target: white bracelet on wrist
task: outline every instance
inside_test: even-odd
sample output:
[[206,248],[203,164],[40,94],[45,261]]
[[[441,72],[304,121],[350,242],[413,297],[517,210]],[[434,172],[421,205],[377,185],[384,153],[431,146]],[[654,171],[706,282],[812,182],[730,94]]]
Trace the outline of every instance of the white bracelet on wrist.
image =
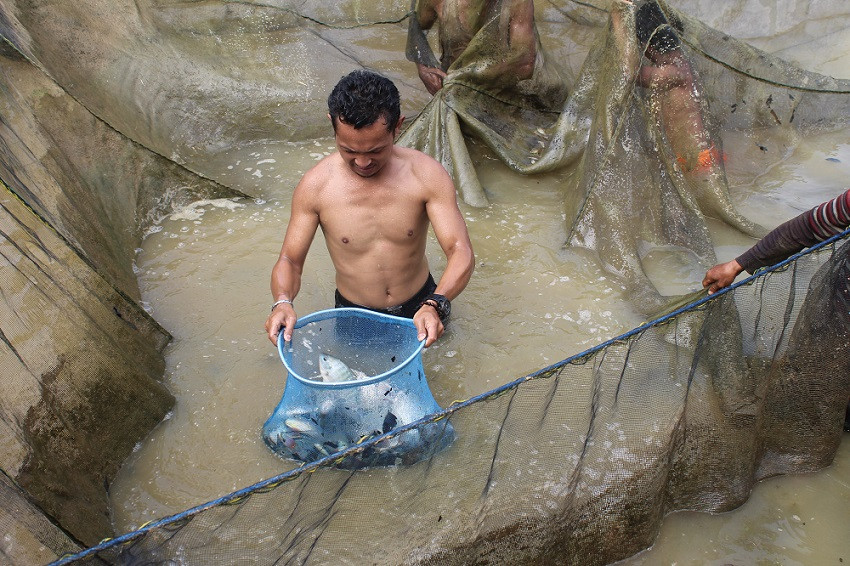
[[287,304],[291,305],[293,304],[291,300],[286,299],[282,299],[273,303],[272,308],[271,306],[271,311],[275,311],[274,310],[278,305],[283,304]]

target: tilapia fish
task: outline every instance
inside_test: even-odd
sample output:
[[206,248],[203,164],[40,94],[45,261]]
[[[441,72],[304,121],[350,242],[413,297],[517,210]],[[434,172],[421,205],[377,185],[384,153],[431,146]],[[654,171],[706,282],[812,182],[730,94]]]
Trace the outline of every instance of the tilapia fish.
[[321,380],[325,382],[336,383],[368,378],[368,376],[362,372],[350,369],[343,361],[335,357],[325,353],[320,353],[319,366]]

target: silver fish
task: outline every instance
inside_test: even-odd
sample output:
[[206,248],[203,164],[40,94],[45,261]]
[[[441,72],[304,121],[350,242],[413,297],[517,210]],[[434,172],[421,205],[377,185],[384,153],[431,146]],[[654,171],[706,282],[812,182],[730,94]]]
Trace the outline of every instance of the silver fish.
[[309,420],[307,420],[297,417],[292,417],[285,419],[284,423],[291,431],[306,435],[317,436],[321,436],[321,430],[313,423]]
[[342,361],[326,353],[321,353],[319,361],[320,376],[324,382],[335,383],[363,379],[367,376],[361,372],[352,370]]

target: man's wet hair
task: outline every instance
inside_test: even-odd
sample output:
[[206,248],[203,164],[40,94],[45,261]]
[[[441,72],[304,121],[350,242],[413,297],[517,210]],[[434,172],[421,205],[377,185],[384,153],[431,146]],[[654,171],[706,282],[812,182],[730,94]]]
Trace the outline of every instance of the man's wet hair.
[[[641,46],[645,46],[648,40],[651,49],[660,53],[666,53],[679,48],[680,43],[676,33],[668,21],[663,12],[656,2],[650,1],[640,6],[636,12],[635,21],[636,36]],[[681,30],[681,24],[677,21],[673,21],[674,26]]]
[[328,97],[328,107],[334,129],[336,131],[337,119],[357,129],[371,125],[381,118],[385,118],[388,131],[393,131],[400,117],[400,96],[397,88],[391,80],[374,72],[363,70],[356,70],[343,77],[336,85]]

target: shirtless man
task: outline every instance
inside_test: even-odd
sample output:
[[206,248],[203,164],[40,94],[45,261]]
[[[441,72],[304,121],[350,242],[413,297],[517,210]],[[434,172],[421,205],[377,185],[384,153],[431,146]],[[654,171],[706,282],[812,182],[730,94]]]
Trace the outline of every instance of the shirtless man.
[[[292,303],[299,291],[304,263],[318,227],[322,228],[336,273],[336,306],[356,306],[412,318],[420,337],[429,346],[443,334],[451,302],[466,286],[474,269],[474,256],[467,229],[457,204],[455,188],[447,172],[437,161],[418,151],[397,146],[394,142],[402,123],[398,91],[391,81],[372,72],[358,70],[342,78],[328,98],[329,115],[335,134],[337,150],[306,173],[294,190],[290,217],[280,255],[271,273],[271,288],[274,304],[265,325],[269,340],[276,344],[281,327],[286,341],[290,341],[297,317]],[[438,284],[432,279],[425,253],[429,223],[448,261]]]
[[439,42],[441,47],[440,68],[417,63],[418,75],[432,96],[441,88],[447,71],[451,65],[464,51],[472,39],[491,18],[498,17],[508,23],[501,32],[504,37],[502,44],[505,48],[495,64],[482,71],[495,79],[504,80],[506,76],[513,83],[532,77],[537,53],[537,37],[534,22],[534,6],[532,0],[504,0],[495,3],[491,0],[419,0],[415,7],[415,16],[421,29],[428,30],[439,21]]

